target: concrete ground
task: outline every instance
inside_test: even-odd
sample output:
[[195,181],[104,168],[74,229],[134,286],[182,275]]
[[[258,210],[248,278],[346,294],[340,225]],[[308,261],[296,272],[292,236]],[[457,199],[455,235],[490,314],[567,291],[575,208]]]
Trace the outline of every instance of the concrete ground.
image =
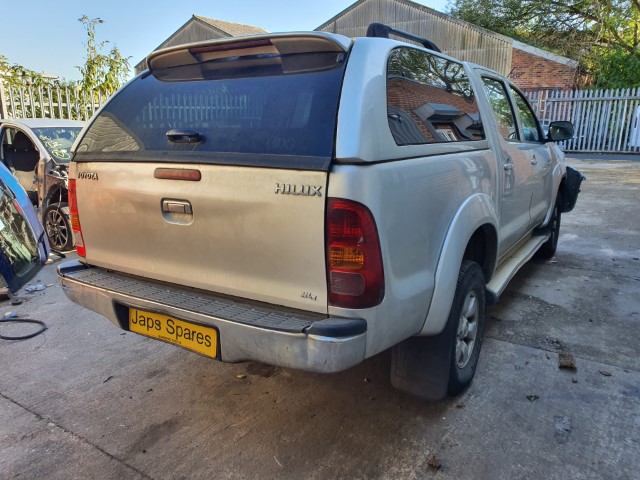
[[[55,279],[55,265],[48,266],[39,276],[50,288],[33,294],[20,293],[23,305],[0,304],[0,315],[12,310],[22,316],[46,321],[50,328],[43,334],[27,341],[0,341],[0,478],[95,479],[270,478],[517,479],[640,479],[640,165],[636,162],[569,161],[587,176],[576,209],[562,218],[562,235],[555,260],[529,264],[519,272],[499,303],[489,309],[487,332],[476,377],[470,389],[454,400],[432,405],[393,390],[389,381],[389,356],[387,352],[343,373],[331,375],[311,374],[257,364],[222,364],[169,345],[117,330],[108,321],[67,301]],[[576,372],[557,368],[560,351],[576,356]],[[0,325],[0,334],[16,333],[27,328]]]

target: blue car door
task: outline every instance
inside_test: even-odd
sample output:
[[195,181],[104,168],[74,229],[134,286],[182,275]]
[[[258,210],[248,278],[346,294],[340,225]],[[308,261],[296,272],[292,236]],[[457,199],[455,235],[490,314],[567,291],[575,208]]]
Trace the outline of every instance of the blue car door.
[[0,164],[0,274],[11,291],[16,292],[38,272],[46,262],[50,249],[44,230],[38,219],[36,212],[26,193],[7,168]]

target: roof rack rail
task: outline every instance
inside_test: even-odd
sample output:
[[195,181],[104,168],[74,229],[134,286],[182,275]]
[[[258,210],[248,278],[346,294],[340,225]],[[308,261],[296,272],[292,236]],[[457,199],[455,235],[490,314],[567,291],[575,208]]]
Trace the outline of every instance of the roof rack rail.
[[427,39],[410,33],[395,29],[387,25],[377,23],[373,23],[368,26],[366,37],[389,38],[389,34],[392,33],[396,35],[419,43],[428,49],[441,53],[441,51],[437,45]]

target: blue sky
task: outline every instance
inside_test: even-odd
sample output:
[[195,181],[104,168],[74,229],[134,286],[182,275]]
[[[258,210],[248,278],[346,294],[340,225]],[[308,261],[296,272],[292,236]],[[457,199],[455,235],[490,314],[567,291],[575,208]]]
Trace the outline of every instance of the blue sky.
[[[50,73],[69,80],[76,80],[81,77],[76,67],[84,62],[84,43],[86,36],[78,19],[84,14],[92,18],[100,17],[105,21],[97,30],[98,40],[107,40],[118,47],[123,55],[132,57],[130,63],[132,67],[188,20],[194,14],[262,27],[269,31],[312,30],[356,1],[354,0],[321,0],[315,1],[293,0],[115,0],[24,0],[19,4],[13,3],[16,14],[9,14],[7,0],[0,0],[0,6],[3,12],[3,19],[0,37],[0,54],[5,55],[12,64],[16,63],[36,71]],[[445,10],[449,0],[413,0],[440,11]]]

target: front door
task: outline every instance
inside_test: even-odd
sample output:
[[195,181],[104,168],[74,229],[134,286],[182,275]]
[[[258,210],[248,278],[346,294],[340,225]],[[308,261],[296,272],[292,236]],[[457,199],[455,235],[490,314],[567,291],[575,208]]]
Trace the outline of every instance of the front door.
[[33,141],[27,133],[17,128],[11,127],[4,127],[1,134],[2,140],[2,162],[17,178],[21,185],[28,194],[34,206],[38,204],[38,189],[39,185],[36,182],[36,168],[39,164],[40,154]]
[[550,205],[550,199],[554,198],[552,190],[553,186],[552,177],[553,160],[547,144],[544,141],[543,133],[536,117],[523,95],[511,85],[510,89],[521,126],[520,133],[522,140],[522,148],[532,166],[532,175],[531,179],[532,195],[530,210],[530,229],[538,226],[544,219]]

